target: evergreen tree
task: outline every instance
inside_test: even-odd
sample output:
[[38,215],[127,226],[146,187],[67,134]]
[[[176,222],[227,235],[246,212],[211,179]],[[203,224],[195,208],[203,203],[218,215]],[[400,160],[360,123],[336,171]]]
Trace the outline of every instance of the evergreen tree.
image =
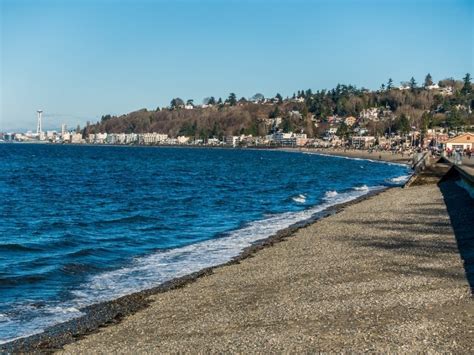
[[288,133],[293,131],[293,128],[294,126],[290,119],[287,117],[285,117],[282,119],[281,128],[283,131],[283,132]]
[[472,89],[471,84],[471,78],[469,73],[466,73],[465,77],[463,78],[464,84],[461,90],[462,95],[463,94],[467,94],[471,93]]
[[393,82],[392,78],[389,78],[388,82],[387,83],[387,87],[386,85],[387,90],[391,90],[393,87]]
[[278,106],[275,106],[275,109],[269,113],[269,118],[275,118],[279,117],[281,113]]
[[456,109],[452,109],[447,116],[446,122],[447,126],[451,129],[456,129],[461,127],[465,125],[465,121],[458,110]]
[[430,73],[428,73],[425,78],[424,82],[424,86],[425,88],[429,86],[433,85],[432,77]]
[[222,103],[222,98],[219,98],[217,102],[218,105],[221,105]]
[[278,103],[282,103],[283,102],[283,98],[278,92],[275,97],[277,99]]
[[397,128],[401,133],[405,134],[410,132],[410,124],[408,119],[405,114],[402,114],[400,117],[399,122],[398,120]]
[[412,91],[414,91],[416,89],[417,85],[416,81],[415,81],[414,77],[411,77],[411,78],[409,82],[409,86]]
[[235,106],[237,102],[236,94],[234,93],[230,93],[228,99],[225,101],[231,106]]
[[386,84],[382,83],[380,89],[380,91],[385,91],[385,85]]
[[337,136],[341,138],[345,138],[348,134],[349,133],[348,126],[344,123],[346,122],[342,122],[338,128],[336,134]]

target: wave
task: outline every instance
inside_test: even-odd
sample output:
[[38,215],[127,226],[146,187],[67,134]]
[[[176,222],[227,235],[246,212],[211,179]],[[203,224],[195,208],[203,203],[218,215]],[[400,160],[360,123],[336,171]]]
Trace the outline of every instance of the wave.
[[142,215],[138,214],[136,215],[124,217],[108,220],[104,220],[94,221],[93,224],[97,226],[107,225],[112,224],[125,224],[141,222],[148,222],[157,220],[157,218],[153,217],[149,217]]
[[[372,191],[384,187],[374,187],[360,190],[354,189],[344,192],[328,191],[322,203],[302,211],[294,212],[289,212],[268,216],[267,218],[249,223],[218,238],[208,240],[173,249],[163,250],[150,255],[136,258],[129,266],[116,270],[104,272],[90,277],[87,281],[71,292],[72,299],[40,312],[33,310],[28,317],[20,317],[8,322],[0,323],[0,334],[11,334],[10,339],[0,339],[0,344],[12,341],[18,337],[18,332],[23,337],[41,333],[47,327],[84,315],[81,311],[84,307],[101,302],[108,301],[133,293],[152,288],[172,279],[184,276],[203,269],[226,263],[236,257],[246,248],[259,241],[274,235],[279,231],[301,222],[307,221],[313,218],[323,211],[335,205],[354,200]],[[76,265],[70,265],[69,271],[76,271]],[[26,312],[23,308],[20,312]]]
[[408,164],[392,162],[382,160],[378,160],[367,158],[350,157],[346,156],[329,154],[325,153],[317,152],[302,152],[303,154],[318,155],[327,157],[331,157],[350,160],[361,161],[367,161],[389,165],[396,166],[401,166],[406,167],[407,165]]
[[327,191],[326,193],[325,191],[324,199],[327,200],[332,198],[338,195],[338,192],[336,191]]
[[400,176],[393,178],[387,180],[388,183],[395,184],[403,185],[404,184],[409,180],[412,175],[404,175]]
[[41,251],[41,249],[30,246],[26,246],[21,244],[15,243],[10,243],[8,244],[0,244],[0,251],[9,251],[28,252]]
[[292,197],[292,199],[294,202],[302,204],[306,202],[306,196],[302,194],[297,195],[299,196]]
[[354,187],[353,189],[357,191],[368,191],[369,189],[367,185],[361,185],[363,186]]

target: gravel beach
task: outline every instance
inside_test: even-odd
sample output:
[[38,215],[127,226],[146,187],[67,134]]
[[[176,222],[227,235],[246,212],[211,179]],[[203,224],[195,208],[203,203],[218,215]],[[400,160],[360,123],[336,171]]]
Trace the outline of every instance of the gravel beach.
[[[474,304],[456,241],[457,235],[451,224],[442,189],[435,184],[391,189],[358,203],[347,206],[340,212],[299,230],[294,235],[239,262],[214,269],[212,273],[180,288],[148,296],[151,302],[148,307],[126,317],[119,324],[113,324],[64,347],[63,353],[157,353],[184,352],[197,353],[220,352],[387,351],[408,352],[441,352],[474,353]],[[473,203],[470,199],[465,220],[472,221]]]
[[403,154],[399,153],[394,153],[386,151],[374,151],[350,149],[336,148],[292,148],[291,150],[314,152],[322,154],[355,158],[375,160],[411,165],[412,161],[412,156],[407,153]]

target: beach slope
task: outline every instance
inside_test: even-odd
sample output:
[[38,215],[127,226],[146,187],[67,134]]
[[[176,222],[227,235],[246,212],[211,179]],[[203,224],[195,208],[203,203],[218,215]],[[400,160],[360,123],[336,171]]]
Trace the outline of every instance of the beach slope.
[[291,237],[259,252],[239,263],[218,268],[211,274],[181,288],[151,296],[152,302],[149,307],[125,318],[122,322],[105,328],[63,348],[64,353],[211,352],[380,351],[420,351],[474,353],[474,305],[442,192],[437,185],[423,185],[404,189],[394,188],[356,204],[347,206],[340,212],[299,230]]

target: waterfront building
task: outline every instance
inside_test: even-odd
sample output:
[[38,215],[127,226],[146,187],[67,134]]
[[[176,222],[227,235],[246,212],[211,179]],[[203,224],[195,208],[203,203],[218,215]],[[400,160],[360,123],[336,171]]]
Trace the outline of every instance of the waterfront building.
[[231,145],[232,147],[236,147],[240,142],[240,136],[228,136],[225,138],[225,142],[227,145]]
[[374,145],[375,141],[375,137],[373,136],[354,136],[352,137],[351,138],[351,144],[353,147],[362,148],[368,148],[373,145]]
[[71,140],[69,141],[73,144],[79,144],[84,142],[81,133],[75,133],[71,135]]
[[166,143],[166,142],[168,139],[168,135],[166,134],[162,134],[154,132],[152,133],[146,133],[142,134],[144,144],[161,144]]
[[180,144],[185,144],[189,143],[190,139],[190,137],[184,136],[178,136],[177,139],[177,143]]
[[456,149],[465,150],[467,149],[474,150],[474,134],[470,133],[465,133],[450,139],[446,141],[446,148],[450,150],[458,150]]

